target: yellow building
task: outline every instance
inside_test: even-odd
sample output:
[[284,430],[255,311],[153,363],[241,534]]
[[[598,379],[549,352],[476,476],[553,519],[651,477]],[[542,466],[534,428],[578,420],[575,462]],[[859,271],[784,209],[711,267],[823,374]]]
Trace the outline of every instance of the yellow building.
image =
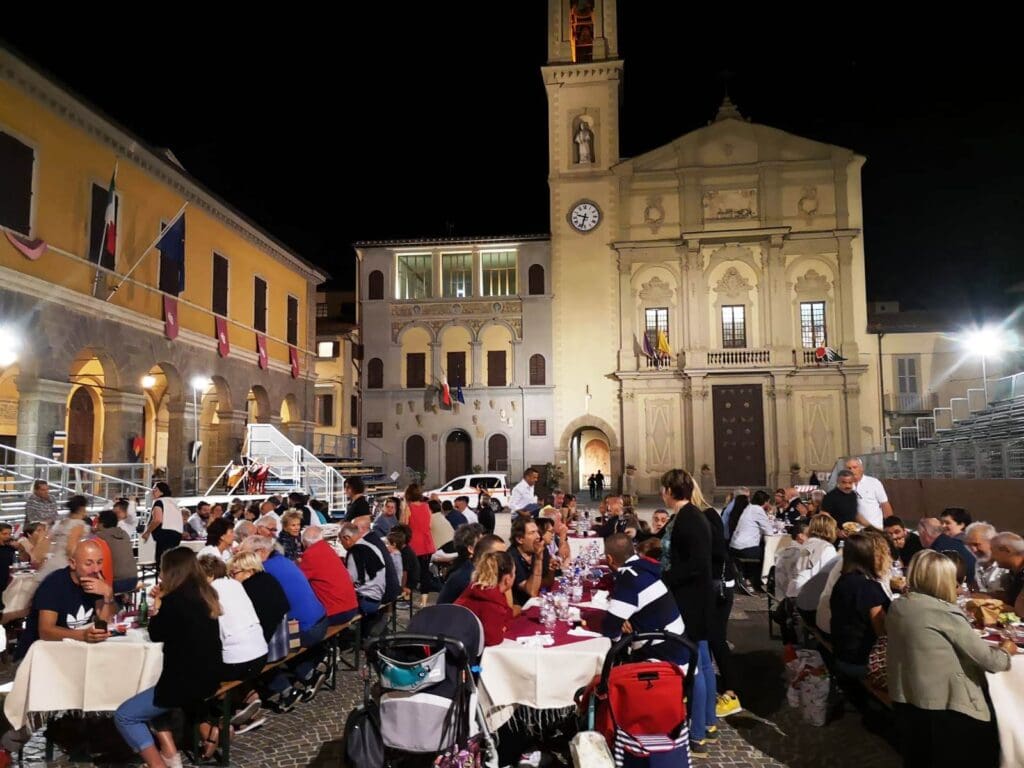
[[[81,463],[149,462],[165,472],[176,492],[194,483],[188,448],[196,432],[193,398],[198,406],[201,486],[239,453],[247,421],[280,423],[296,441],[309,443],[313,432],[314,288],[327,277],[203,187],[168,153],[154,150],[7,51],[0,49],[0,312],[3,337],[20,346],[16,363],[0,370],[0,438],[28,452],[50,456],[55,434],[67,432],[66,459]],[[175,268],[159,250],[145,251],[185,204],[185,289],[178,294]],[[116,166],[116,248],[112,261],[100,255],[109,182]],[[164,298],[177,298],[177,337],[169,340],[164,313]],[[230,348],[224,357],[218,351],[218,318],[225,329]],[[45,241],[45,251],[34,260],[25,255],[32,245],[23,239]],[[267,366],[259,367],[257,337],[265,337]],[[192,383],[204,378],[210,382],[194,393]],[[11,238],[22,235],[20,250]]]

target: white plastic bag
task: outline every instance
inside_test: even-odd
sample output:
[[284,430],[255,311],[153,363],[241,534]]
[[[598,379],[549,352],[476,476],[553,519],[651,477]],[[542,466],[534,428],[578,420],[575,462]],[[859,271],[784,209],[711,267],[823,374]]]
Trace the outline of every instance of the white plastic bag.
[[573,762],[574,768],[614,768],[614,760],[604,737],[596,731],[579,731],[570,742],[570,750]]

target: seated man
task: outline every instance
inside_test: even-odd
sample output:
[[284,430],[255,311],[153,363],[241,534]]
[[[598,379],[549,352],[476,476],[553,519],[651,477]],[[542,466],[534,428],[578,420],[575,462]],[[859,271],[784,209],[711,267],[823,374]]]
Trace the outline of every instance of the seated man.
[[131,539],[118,524],[118,520],[115,512],[106,510],[99,514],[100,528],[96,533],[96,537],[106,542],[111,554],[113,562],[113,588],[116,595],[134,591],[138,583],[138,572],[137,563],[132,551]]
[[[615,576],[601,633],[614,640],[624,633],[638,633],[654,631],[666,631],[679,635],[684,635],[685,626],[674,598],[661,579],[661,567],[651,561],[636,555],[633,543],[626,534],[618,533],[608,537],[605,542],[605,550],[608,564]],[[660,654],[656,643],[651,649],[651,656],[679,663],[688,662],[688,653],[675,643],[667,643]]]
[[386,563],[384,558],[373,544],[364,540],[358,527],[351,523],[346,523],[340,529],[339,540],[347,553],[345,559],[349,574],[354,584],[361,612],[367,616],[377,614],[386,588]]
[[389,552],[387,544],[380,534],[371,529],[371,517],[364,515],[351,521],[359,530],[362,540],[376,547],[385,563],[385,589],[382,599],[382,603],[387,604],[391,603],[399,598],[401,594],[401,570],[396,568]]
[[594,527],[599,537],[606,538],[615,533],[624,532],[626,522],[623,516],[624,504],[622,496],[612,494],[605,496],[600,508],[603,515],[603,520]]
[[191,540],[204,541],[207,536],[206,528],[210,521],[211,515],[211,507],[210,503],[201,499],[197,505],[196,510],[188,519],[184,530],[185,538]]
[[997,598],[1004,598],[1010,582],[1010,572],[998,564],[993,557],[991,541],[997,534],[995,527],[985,522],[975,522],[968,525],[964,533],[964,543],[977,559],[976,576],[975,583],[970,585],[972,590],[987,594]]
[[886,518],[883,522],[883,530],[889,537],[897,551],[898,556],[904,567],[906,567],[915,553],[923,548],[919,537],[916,532],[911,531],[906,528],[901,518],[893,515]]
[[352,580],[344,564],[327,542],[323,539],[322,530],[319,526],[310,526],[303,530],[301,535],[304,551],[299,564],[300,569],[308,580],[317,598],[323,605],[328,618],[328,624],[333,626],[346,623],[359,613],[359,606]]
[[1002,568],[1006,569],[1009,574],[1004,600],[1007,603],[1014,606],[1014,611],[1021,615],[1020,611],[1024,611],[1024,538],[1014,533],[1008,532],[1003,532],[996,535],[991,541],[992,559]]
[[751,560],[759,560],[762,556],[762,536],[775,533],[765,508],[771,503],[765,491],[756,491],[748,504],[742,511],[738,520],[733,520],[734,530],[730,543],[730,548],[735,558]]
[[539,595],[542,584],[549,576],[552,566],[552,562],[538,530],[537,524],[531,519],[519,517],[512,522],[510,537],[511,545],[510,551],[515,567],[515,581],[512,591],[514,605],[522,606],[531,598]]
[[96,619],[111,621],[117,609],[112,586],[101,579],[103,563],[100,546],[95,541],[87,540],[79,543],[69,561],[69,565],[48,575],[39,586],[33,598],[30,612],[15,654],[15,660],[22,660],[35,640],[58,641],[67,638],[92,643],[100,642],[110,637],[109,631],[96,629],[93,624]]

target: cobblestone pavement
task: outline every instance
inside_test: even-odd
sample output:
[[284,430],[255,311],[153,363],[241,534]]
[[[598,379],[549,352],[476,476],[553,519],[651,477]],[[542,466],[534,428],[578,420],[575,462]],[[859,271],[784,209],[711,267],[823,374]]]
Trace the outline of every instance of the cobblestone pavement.
[[[780,641],[768,639],[765,600],[741,595],[737,597],[730,626],[730,639],[734,642],[739,694],[747,711],[722,724],[720,743],[711,747],[709,759],[693,761],[708,768],[816,768],[825,764],[835,768],[894,768],[900,764],[894,749],[883,739],[865,728],[859,715],[848,706],[846,715],[820,729],[803,724],[798,711],[786,706]],[[238,737],[232,742],[231,765],[243,768],[286,768],[308,766],[338,768],[341,764],[341,737],[347,715],[362,697],[362,684],[354,672],[339,672],[337,691],[322,691],[311,704],[300,704],[289,714],[273,714],[263,710],[268,719],[264,727]],[[89,766],[93,763],[74,762],[60,753],[48,765],[43,759],[43,739],[37,734],[25,749],[26,766]],[[500,516],[498,533],[506,536],[509,523],[506,516]],[[653,507],[645,504],[643,517],[648,517]]]

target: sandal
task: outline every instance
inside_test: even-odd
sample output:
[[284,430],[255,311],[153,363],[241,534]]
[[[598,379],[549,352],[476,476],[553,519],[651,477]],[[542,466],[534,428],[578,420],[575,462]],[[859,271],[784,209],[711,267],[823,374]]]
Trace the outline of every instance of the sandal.
[[202,747],[201,754],[202,760],[211,760],[215,755],[220,745],[220,728],[216,725],[210,725],[209,731],[207,737],[201,739]]

